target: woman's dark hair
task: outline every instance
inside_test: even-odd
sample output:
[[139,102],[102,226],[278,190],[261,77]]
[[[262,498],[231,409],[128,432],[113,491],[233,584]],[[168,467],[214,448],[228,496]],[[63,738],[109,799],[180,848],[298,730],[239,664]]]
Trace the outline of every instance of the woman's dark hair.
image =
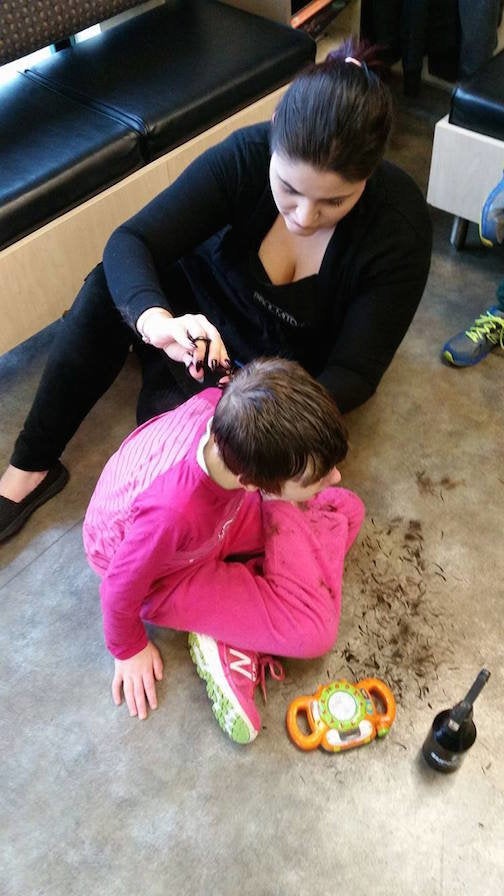
[[376,73],[382,65],[377,56],[377,49],[363,42],[351,38],[336,50],[330,52],[324,62],[309,65],[293,81],[277,105],[272,126],[272,149],[290,159],[306,162],[318,169],[336,172],[349,182],[356,182],[368,178],[383,156],[392,124],[392,98],[389,90]]
[[251,362],[237,372],[225,389],[216,407],[212,425],[212,432],[221,457],[230,471],[241,476],[242,483],[254,485],[266,492],[278,494],[287,479],[300,479],[305,486],[317,482],[345,457],[348,449],[346,430],[340,413],[334,401],[325,388],[315,380],[296,362],[279,358],[261,358]]

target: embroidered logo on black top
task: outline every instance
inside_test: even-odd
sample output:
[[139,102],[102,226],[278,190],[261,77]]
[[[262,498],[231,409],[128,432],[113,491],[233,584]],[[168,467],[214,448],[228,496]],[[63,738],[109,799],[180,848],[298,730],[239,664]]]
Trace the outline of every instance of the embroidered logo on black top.
[[299,321],[286,311],[280,308],[271,302],[255,289],[253,295],[254,300],[272,314],[284,322],[295,328],[302,328],[306,326],[306,323]]

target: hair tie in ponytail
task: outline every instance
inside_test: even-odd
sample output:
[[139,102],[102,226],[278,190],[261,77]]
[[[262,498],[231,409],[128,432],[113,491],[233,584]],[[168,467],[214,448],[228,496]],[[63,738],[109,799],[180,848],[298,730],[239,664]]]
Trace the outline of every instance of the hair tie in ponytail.
[[347,63],[353,64],[360,68],[364,72],[369,84],[371,81],[371,76],[374,75],[374,72],[370,72],[369,68],[364,60],[359,60],[351,56],[347,56],[344,61]]

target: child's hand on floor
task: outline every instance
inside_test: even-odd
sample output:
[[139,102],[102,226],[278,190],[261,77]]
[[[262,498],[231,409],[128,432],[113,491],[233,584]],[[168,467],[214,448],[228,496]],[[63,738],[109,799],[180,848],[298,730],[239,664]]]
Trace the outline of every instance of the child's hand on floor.
[[115,705],[120,705],[122,701],[121,690],[123,692],[130,716],[138,716],[140,720],[147,718],[147,704],[152,709],[157,709],[156,681],[160,681],[163,676],[163,663],[159,649],[150,641],[143,650],[126,660],[115,659],[115,672],[112,684],[112,693]]

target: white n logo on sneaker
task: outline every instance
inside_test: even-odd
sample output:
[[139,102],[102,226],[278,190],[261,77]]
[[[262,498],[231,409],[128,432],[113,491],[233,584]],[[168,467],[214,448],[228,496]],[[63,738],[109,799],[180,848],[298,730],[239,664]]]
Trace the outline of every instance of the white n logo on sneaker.
[[254,676],[250,668],[252,664],[250,656],[247,655],[233,648],[229,648],[229,655],[232,655],[238,659],[229,662],[229,666],[232,671],[243,675],[252,681]]

